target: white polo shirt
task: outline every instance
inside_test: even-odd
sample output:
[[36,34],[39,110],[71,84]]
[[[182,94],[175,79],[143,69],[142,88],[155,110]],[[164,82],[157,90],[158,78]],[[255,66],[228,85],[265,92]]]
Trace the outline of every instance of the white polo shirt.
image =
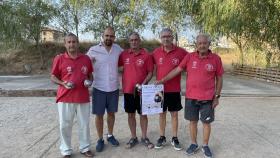
[[107,92],[111,92],[117,90],[119,87],[118,63],[119,57],[119,56],[123,50],[119,45],[115,44],[113,44],[111,50],[108,52],[101,42],[100,44],[91,47],[87,53],[87,54],[91,59],[95,58],[95,62],[93,62],[94,71],[93,74],[94,78],[93,87],[99,90]]

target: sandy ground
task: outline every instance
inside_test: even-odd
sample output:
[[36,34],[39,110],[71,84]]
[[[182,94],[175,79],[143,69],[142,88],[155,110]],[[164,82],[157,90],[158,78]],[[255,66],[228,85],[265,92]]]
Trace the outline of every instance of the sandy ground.
[[[225,97],[220,99],[220,105],[216,110],[216,120],[213,124],[210,146],[216,158],[280,158],[280,128],[279,124],[280,120],[280,110],[279,106],[280,101],[279,97]],[[12,158],[16,157],[31,158],[38,158],[40,157],[53,158],[61,157],[59,149],[59,139],[58,118],[57,109],[54,98],[42,97],[0,97],[0,158]],[[129,140],[130,136],[127,121],[127,115],[120,107],[116,117],[116,122],[114,130],[114,134],[120,142],[120,147],[113,147],[105,142],[106,146],[104,151],[100,153],[95,152],[96,138],[97,140],[96,131],[94,125],[94,115],[91,116],[91,136],[92,148],[96,156],[102,158],[128,158],[132,157],[139,158],[145,157],[158,158],[163,158],[172,157],[176,158],[187,157],[184,153],[190,141],[187,122],[183,117],[183,109],[179,114],[179,130],[178,137],[184,149],[181,151],[175,151],[170,143],[171,133],[170,115],[168,115],[167,120],[166,136],[168,140],[168,144],[161,150],[153,149],[149,150],[140,144],[131,149],[125,149],[125,143]],[[148,134],[151,141],[155,143],[159,136],[158,131],[158,115],[149,116],[149,125]],[[77,123],[73,128],[72,146],[74,150],[73,157],[78,158],[83,157],[78,150]],[[190,157],[197,158],[203,157],[202,150],[195,155]],[[201,146],[201,124],[199,124],[199,132],[198,141]],[[142,136],[138,128],[138,137]],[[184,97],[181,102],[184,104]],[[122,104],[122,98],[119,103]],[[107,127],[105,126],[105,134]]]

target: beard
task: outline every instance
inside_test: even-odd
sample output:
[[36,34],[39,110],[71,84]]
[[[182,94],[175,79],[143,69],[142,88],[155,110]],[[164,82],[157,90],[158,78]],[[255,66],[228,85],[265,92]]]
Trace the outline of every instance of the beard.
[[113,42],[112,40],[105,40],[104,43],[106,46],[112,46]]

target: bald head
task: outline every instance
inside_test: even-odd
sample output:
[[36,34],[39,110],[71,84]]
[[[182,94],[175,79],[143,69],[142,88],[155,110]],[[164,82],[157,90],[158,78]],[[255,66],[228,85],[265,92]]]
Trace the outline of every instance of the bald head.
[[105,46],[110,47],[111,47],[115,39],[115,32],[113,28],[112,27],[108,27],[104,30],[103,37],[103,41],[105,45]]

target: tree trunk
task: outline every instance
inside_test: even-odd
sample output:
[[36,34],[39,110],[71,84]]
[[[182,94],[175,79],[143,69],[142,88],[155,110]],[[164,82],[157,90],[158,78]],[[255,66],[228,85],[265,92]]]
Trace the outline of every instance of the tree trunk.
[[78,30],[79,25],[78,27],[79,24],[78,17],[77,13],[78,14],[76,10],[76,13],[74,17],[75,27],[76,35],[79,40],[79,33],[78,35],[79,29]]
[[245,65],[244,64],[244,55],[243,48],[241,43],[236,44],[238,45],[238,47],[240,54],[241,66]]
[[266,54],[266,68],[270,67],[271,65],[272,52],[268,51]]

